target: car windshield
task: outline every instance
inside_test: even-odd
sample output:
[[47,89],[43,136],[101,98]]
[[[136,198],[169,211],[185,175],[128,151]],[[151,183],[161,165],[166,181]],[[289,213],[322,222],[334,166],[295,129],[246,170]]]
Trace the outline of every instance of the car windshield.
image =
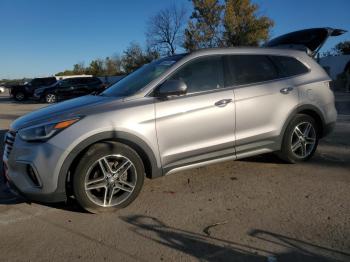
[[143,66],[107,89],[100,95],[107,96],[124,97],[132,95],[138,92],[148,84],[159,76],[178,61],[186,55],[176,55],[174,56],[168,57],[157,60],[149,64]]

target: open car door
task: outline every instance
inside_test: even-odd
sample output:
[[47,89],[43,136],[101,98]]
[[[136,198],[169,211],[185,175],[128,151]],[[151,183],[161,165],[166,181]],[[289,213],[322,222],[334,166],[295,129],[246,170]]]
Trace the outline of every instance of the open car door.
[[301,30],[282,35],[271,40],[266,43],[263,47],[271,47],[293,49],[305,51],[311,56],[315,57],[326,41],[327,41],[328,37],[341,35],[348,31],[345,30],[329,28],[328,26],[324,28],[314,28]]

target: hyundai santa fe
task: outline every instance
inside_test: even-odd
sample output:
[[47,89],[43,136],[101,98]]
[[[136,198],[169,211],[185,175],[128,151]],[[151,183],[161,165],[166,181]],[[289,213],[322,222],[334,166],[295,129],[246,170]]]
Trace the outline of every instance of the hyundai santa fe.
[[236,48],[199,50],[189,54],[176,55],[160,59],[142,67],[101,93],[82,97],[56,104],[25,115],[13,122],[5,139],[5,148],[3,158],[5,175],[9,185],[29,199],[41,202],[59,202],[73,196],[83,208],[91,212],[113,210],[127,206],[137,197],[143,185],[144,177],[155,178],[186,169],[223,161],[239,159],[265,153],[274,152],[285,161],[291,163],[306,161],[312,157],[320,139],[328,134],[335,125],[337,113],[334,104],[334,96],[329,86],[330,78],[312,57],[327,37],[342,34],[342,30],[327,28],[318,28],[295,32],[274,39],[263,48]]

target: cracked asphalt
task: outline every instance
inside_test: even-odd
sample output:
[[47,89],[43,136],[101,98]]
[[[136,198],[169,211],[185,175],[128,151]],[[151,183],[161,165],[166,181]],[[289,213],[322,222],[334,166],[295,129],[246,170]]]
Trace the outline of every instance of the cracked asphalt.
[[[266,155],[238,161],[232,161],[191,170],[153,180],[147,180],[139,197],[132,205],[115,213],[94,215],[83,212],[74,201],[52,205],[45,205],[26,203],[10,194],[4,184],[0,181],[0,261],[264,261],[350,261],[350,94],[337,94],[337,107],[340,114],[335,131],[328,137],[322,140],[315,156],[310,162],[296,165],[284,164],[272,155]],[[13,102],[4,95],[0,95],[0,140],[13,119],[44,105],[29,102],[22,104]],[[4,147],[1,141],[0,153]]]

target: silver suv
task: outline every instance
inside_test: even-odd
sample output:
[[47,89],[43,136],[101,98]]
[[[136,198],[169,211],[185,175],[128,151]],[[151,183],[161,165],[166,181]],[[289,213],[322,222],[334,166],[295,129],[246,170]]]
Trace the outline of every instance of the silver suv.
[[[144,177],[155,178],[186,169],[223,161],[234,160],[275,151],[281,158],[290,163],[305,161],[311,158],[315,151],[319,140],[330,132],[335,124],[337,115],[334,103],[334,97],[329,85],[330,79],[327,74],[308,53],[313,55],[329,35],[337,35],[341,31],[327,28],[300,31],[272,40],[273,47],[280,46],[284,48],[242,48],[201,50],[190,54],[177,55],[161,59],[144,66],[100,94],[81,97],[41,109],[20,118],[12,124],[5,140],[6,145],[3,156],[5,175],[11,186],[31,200],[42,202],[59,202],[73,195],[83,208],[93,213],[127,206],[137,197],[143,185]],[[302,49],[303,51],[290,50],[284,47]],[[308,43],[302,37],[313,40]]]

